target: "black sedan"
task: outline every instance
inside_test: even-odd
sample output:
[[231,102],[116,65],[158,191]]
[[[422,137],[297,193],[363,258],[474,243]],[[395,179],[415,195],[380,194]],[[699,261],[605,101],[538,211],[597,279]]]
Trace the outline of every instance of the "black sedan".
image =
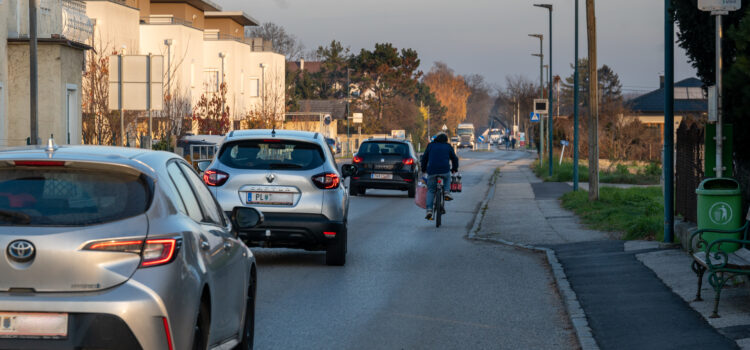
[[351,162],[358,167],[357,173],[351,177],[349,190],[351,195],[364,195],[367,188],[408,191],[408,197],[414,198],[416,190],[416,183],[419,177],[419,162],[413,147],[409,141],[398,139],[368,139],[361,144],[358,151]]

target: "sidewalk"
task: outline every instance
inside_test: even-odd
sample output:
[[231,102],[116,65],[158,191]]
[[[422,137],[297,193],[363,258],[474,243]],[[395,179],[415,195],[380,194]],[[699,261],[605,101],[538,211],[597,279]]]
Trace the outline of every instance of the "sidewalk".
[[[617,240],[614,234],[585,229],[573,214],[561,208],[557,198],[573,188],[566,183],[542,183],[529,169],[532,158],[525,158],[502,166],[494,190],[494,194],[488,201],[476,234],[477,238],[505,243],[513,243],[554,251],[549,260],[553,270],[562,266],[563,276],[557,279],[558,287],[566,300],[568,311],[584,349],[595,349],[597,345],[605,349],[644,349],[689,348],[732,349],[747,344],[742,338],[750,337],[750,327],[743,327],[735,314],[750,315],[747,288],[743,288],[745,306],[740,308],[732,303],[726,291],[722,293],[721,320],[711,324],[685,301],[684,296],[694,296],[697,282],[686,253],[672,248],[664,249],[656,242],[625,242]],[[704,298],[712,301],[713,292],[704,284]],[[591,333],[596,343],[592,346],[585,338]],[[699,308],[710,309],[711,303],[703,302]],[[583,320],[575,320],[582,312]],[[571,296],[575,299],[572,303],[567,301]]]

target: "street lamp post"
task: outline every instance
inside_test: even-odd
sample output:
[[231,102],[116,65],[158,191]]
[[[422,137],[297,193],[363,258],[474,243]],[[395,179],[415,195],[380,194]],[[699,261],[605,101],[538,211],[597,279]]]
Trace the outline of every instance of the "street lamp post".
[[574,59],[575,64],[574,75],[574,134],[573,165],[573,190],[577,191],[579,187],[578,163],[579,159],[579,94],[579,35],[578,36],[579,28],[579,0],[575,0],[575,45],[574,52],[575,50]]
[[[544,98],[544,66],[543,61],[544,57],[543,50],[543,34],[529,34],[530,37],[534,37],[540,39],[540,49],[539,54],[532,54],[532,56],[540,57],[540,98]],[[540,164],[544,163],[543,162],[544,154],[544,117],[540,115],[540,123],[539,121],[540,131],[539,135],[540,145],[539,154]]]
[[350,131],[350,109],[351,89],[350,76],[351,68],[347,68],[347,95],[346,108],[347,130],[347,145],[346,150],[347,154],[351,154]]
[[[221,89],[223,88],[224,80],[224,74],[225,62],[226,54],[223,52],[219,52],[218,56],[221,60],[221,75],[220,84],[218,90],[218,91],[221,96]],[[225,109],[224,100],[222,97],[221,114],[223,115]]]
[[261,63],[260,66],[262,69],[262,83],[261,81],[262,87],[262,112],[263,115],[267,120],[266,112],[267,114],[266,107],[266,96],[265,75],[265,71],[267,66],[265,63]]
[[[549,109],[548,116],[548,127],[549,165],[549,176],[553,176],[553,151],[554,147],[553,142],[553,119],[551,113],[553,105],[552,82],[550,78],[548,82],[549,99],[548,108]],[[549,15],[549,66],[550,76],[552,73],[552,16],[553,6],[550,4],[534,4],[535,7],[547,8]]]

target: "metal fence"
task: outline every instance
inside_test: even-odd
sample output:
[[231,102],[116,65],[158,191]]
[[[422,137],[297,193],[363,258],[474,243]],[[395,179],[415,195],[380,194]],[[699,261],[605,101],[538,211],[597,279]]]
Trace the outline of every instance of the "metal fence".
[[704,128],[697,123],[682,122],[677,132],[675,175],[675,212],[689,222],[697,222],[697,196],[695,191],[704,177],[703,161],[704,157]]

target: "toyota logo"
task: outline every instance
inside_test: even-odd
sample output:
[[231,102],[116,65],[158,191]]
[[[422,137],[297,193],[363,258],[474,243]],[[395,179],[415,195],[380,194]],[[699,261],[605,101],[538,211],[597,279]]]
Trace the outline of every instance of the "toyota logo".
[[7,248],[7,253],[10,258],[14,261],[24,263],[32,260],[35,256],[35,249],[34,245],[30,242],[25,240],[17,240],[10,243]]

